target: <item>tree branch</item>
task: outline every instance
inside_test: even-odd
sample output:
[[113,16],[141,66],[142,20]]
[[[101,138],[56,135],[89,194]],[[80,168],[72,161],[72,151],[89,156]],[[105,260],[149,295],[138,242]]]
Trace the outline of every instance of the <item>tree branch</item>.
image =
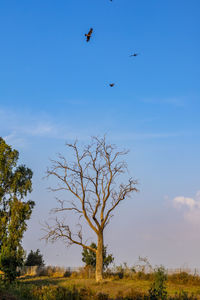
[[81,228],[76,235],[79,240],[75,240],[74,236],[71,231],[69,226],[64,224],[65,223],[61,222],[56,218],[55,220],[55,224],[53,225],[52,226],[47,223],[46,222],[43,229],[48,233],[41,239],[45,239],[46,241],[50,241],[54,243],[56,241],[60,239],[63,239],[67,241],[68,245],[76,244],[81,246],[86,249],[93,251],[95,254],[97,250],[83,243],[82,234],[82,226]]

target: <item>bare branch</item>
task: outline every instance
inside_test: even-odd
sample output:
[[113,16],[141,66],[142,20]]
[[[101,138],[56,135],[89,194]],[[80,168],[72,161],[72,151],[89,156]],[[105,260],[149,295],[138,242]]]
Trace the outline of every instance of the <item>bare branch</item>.
[[[80,148],[77,141],[71,144],[66,144],[67,149],[71,150],[74,159],[70,161],[61,154],[58,155],[58,160],[51,160],[52,166],[47,171],[47,177],[52,176],[58,179],[58,186],[49,188],[53,192],[63,192],[67,191],[72,197],[72,201],[58,201],[59,207],[52,210],[53,213],[67,212],[79,214],[79,218],[83,217],[91,229],[98,235],[103,232],[103,230],[110,220],[113,215],[114,210],[120,202],[124,200],[137,190],[136,186],[137,182],[131,179],[126,183],[118,184],[120,175],[127,173],[127,163],[122,159],[129,151],[117,151],[115,145],[107,144],[105,136],[103,138],[93,137],[91,143]],[[77,235],[72,235],[70,228],[63,222],[56,220],[55,226],[48,228],[48,232],[46,239],[53,241],[59,238],[67,239],[69,244],[75,243],[89,249],[82,241],[82,228],[78,231]]]
[[[61,222],[56,218],[55,220],[55,224],[53,225],[52,226],[47,223],[43,226],[44,231],[46,231],[47,232],[45,236],[41,239],[45,239],[47,241],[55,242],[60,239],[66,241],[69,246],[73,244],[76,244],[81,246],[86,249],[93,251],[95,254],[97,250],[83,243],[82,234],[82,228],[80,224],[80,228],[77,233],[76,235],[73,235],[71,231],[69,226],[64,224],[65,223]],[[77,239],[74,238],[77,237]]]
[[113,199],[113,203],[112,207],[108,210],[106,215],[103,221],[102,226],[105,227],[105,225],[107,222],[110,215],[110,214],[121,201],[125,200],[125,198],[129,196],[133,191],[138,192],[138,190],[135,186],[137,183],[138,182],[131,179],[129,179],[129,184],[125,185],[122,184],[120,185],[120,189],[118,195],[116,194],[118,193],[113,193],[112,197]]

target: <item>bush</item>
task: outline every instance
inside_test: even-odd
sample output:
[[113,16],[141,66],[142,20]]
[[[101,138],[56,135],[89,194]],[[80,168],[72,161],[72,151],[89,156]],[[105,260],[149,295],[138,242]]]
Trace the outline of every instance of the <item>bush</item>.
[[69,270],[67,270],[65,271],[63,276],[67,278],[69,278],[72,274],[73,273]]
[[33,290],[33,295],[36,299],[41,300],[66,300],[71,298],[72,292],[62,287],[54,286],[42,286],[41,288]]
[[42,267],[38,269],[37,274],[38,276],[42,276],[57,277],[63,277],[65,272],[65,269],[61,267],[49,266],[45,267]]
[[85,279],[91,278],[95,278],[95,269],[93,267],[89,266],[85,266],[85,267],[79,269],[78,276],[78,278]]
[[199,285],[200,283],[200,277],[197,275],[193,275],[189,274],[186,272],[180,272],[180,273],[169,275],[168,278],[169,281],[174,283],[183,284],[190,283]]
[[83,289],[79,292],[78,291],[74,286],[72,290],[62,287],[50,285],[40,286],[17,284],[18,285],[13,285],[11,288],[12,293],[17,296],[20,300],[28,300],[26,299],[33,300],[75,300],[93,299],[92,294],[89,290]]
[[167,299],[172,300],[195,300],[198,298],[193,295],[193,294],[189,296],[188,293],[182,290],[182,292],[181,290],[178,294],[177,292],[174,297],[170,297]]
[[119,279],[123,279],[124,275],[123,271],[119,271],[115,274],[118,278]]
[[154,280],[154,273],[146,273],[142,271],[140,271],[135,274],[135,275],[137,279],[144,280]]
[[145,294],[141,292],[137,291],[136,291],[132,289],[124,299],[125,300],[146,300],[150,298]]
[[98,293],[96,296],[96,300],[109,300],[109,298],[108,294],[102,293]]
[[74,278],[78,278],[79,276],[78,272],[74,271],[70,274],[72,275],[69,277],[73,279]]
[[155,278],[153,283],[152,284],[150,289],[149,290],[149,298],[152,300],[163,299],[167,299],[167,293],[165,283],[167,279],[167,275],[165,270],[163,266],[161,266],[156,269],[155,268],[154,274]]

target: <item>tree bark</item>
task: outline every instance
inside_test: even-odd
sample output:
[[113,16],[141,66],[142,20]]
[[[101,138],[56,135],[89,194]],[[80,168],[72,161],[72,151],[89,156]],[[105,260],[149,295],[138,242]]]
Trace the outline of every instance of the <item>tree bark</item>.
[[96,281],[98,282],[103,280],[103,233],[101,230],[98,235],[98,240],[96,256]]

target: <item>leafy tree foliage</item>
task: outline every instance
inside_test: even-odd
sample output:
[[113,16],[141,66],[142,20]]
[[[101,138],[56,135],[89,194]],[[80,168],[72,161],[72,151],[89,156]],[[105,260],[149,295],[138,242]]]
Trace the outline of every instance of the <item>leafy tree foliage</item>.
[[[86,265],[87,266],[92,266],[94,269],[96,266],[96,253],[90,250],[83,248],[82,255],[82,260]],[[103,246],[103,269],[106,269],[110,263],[111,264],[114,260],[114,258],[112,254],[107,255],[107,246]],[[91,243],[90,247],[94,249],[97,249],[97,245],[95,243]]]
[[32,170],[22,165],[17,166],[19,155],[18,151],[13,149],[0,137],[0,270],[4,272],[5,278],[10,282],[16,278],[17,274],[17,267],[23,264],[24,256],[24,251],[21,244],[24,232],[27,228],[26,220],[30,218],[34,203],[33,201],[22,201],[32,190]]
[[44,264],[43,255],[41,254],[39,249],[38,248],[35,252],[31,250],[27,257],[25,264],[27,266],[44,266]]

